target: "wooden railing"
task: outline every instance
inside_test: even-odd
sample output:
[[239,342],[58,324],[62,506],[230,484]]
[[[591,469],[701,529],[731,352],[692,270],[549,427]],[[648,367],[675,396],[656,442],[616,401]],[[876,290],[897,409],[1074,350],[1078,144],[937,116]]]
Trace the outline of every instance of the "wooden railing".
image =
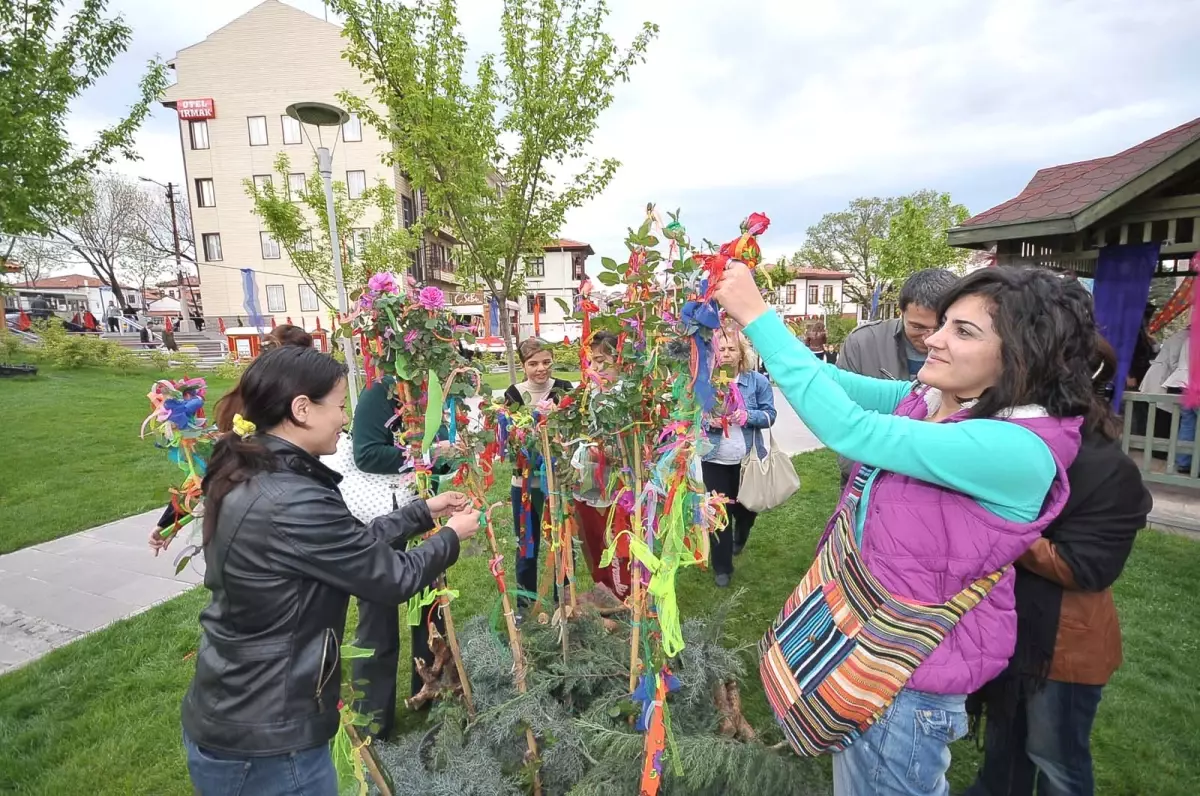
[[[1184,410],[1180,395],[1127,392],[1122,399],[1123,419],[1122,448],[1138,466],[1146,481],[1200,490],[1200,440],[1179,440],[1180,423]],[[1176,463],[1178,454],[1191,455],[1190,469],[1184,472],[1177,472]]]

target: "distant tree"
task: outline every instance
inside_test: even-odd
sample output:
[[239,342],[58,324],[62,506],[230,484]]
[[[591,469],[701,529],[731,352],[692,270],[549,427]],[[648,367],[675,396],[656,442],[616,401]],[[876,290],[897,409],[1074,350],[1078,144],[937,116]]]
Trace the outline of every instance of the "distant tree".
[[899,285],[915,271],[931,268],[942,268],[961,273],[971,254],[969,250],[950,246],[947,241],[947,230],[962,223],[971,215],[964,205],[953,203],[949,194],[927,190],[920,191],[902,199],[900,209],[891,218],[886,236],[875,240],[874,246],[878,261],[877,273],[893,285]]

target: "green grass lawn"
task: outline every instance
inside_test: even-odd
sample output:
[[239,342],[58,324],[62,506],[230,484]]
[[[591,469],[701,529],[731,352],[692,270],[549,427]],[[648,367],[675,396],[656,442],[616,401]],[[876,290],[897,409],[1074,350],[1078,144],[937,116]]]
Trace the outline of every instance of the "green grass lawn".
[[[169,487],[176,485],[183,475],[151,441],[139,439],[139,427],[150,410],[146,395],[158,376],[150,374],[123,376],[98,368],[66,371],[43,367],[37,378],[0,378],[0,437],[3,453],[0,457],[0,555],[166,504]],[[231,387],[231,383],[209,379],[211,403]]]
[[[25,794],[190,794],[179,736],[178,706],[193,671],[189,656],[198,640],[197,615],[208,595],[202,588],[74,643],[0,680],[0,789]],[[1111,796],[1200,794],[1200,620],[1194,609],[1196,583],[1200,580],[1200,544],[1148,531],[1142,534],[1116,594],[1125,632],[1126,663],[1106,691],[1094,735],[1098,793]],[[804,488],[785,506],[760,518],[746,551],[738,559],[733,585],[747,590],[729,626],[730,644],[755,644],[810,561],[819,533],[835,502],[838,478],[834,457],[825,451],[797,457]],[[452,572],[452,585],[462,593],[454,608],[459,623],[471,614],[491,610],[496,598],[483,554],[467,556]],[[688,569],[678,581],[683,615],[703,614],[720,596],[707,573]],[[771,739],[778,738],[753,667],[743,690],[748,718]],[[970,782],[979,757],[970,742],[955,745],[951,782],[960,789]],[[416,727],[425,719],[400,710],[401,727]],[[510,541],[506,559],[511,562],[516,543]],[[502,478],[495,493],[505,491]]]

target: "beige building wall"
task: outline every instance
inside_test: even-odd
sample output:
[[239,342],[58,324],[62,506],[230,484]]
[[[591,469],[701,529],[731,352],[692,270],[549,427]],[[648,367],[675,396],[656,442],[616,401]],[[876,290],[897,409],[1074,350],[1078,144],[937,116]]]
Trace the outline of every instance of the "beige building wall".
[[[269,173],[277,190],[285,188],[287,177],[274,172],[274,161],[282,151],[290,157],[292,170],[310,177],[316,169],[315,154],[307,135],[317,136],[315,128],[306,128],[301,143],[284,144],[283,119],[287,105],[301,100],[339,104],[337,94],[344,90],[364,97],[370,94],[359,73],[340,56],[345,45],[338,27],[278,1],[267,0],[198,43],[179,52],[172,63],[178,82],[167,90],[164,104],[173,105],[177,100],[212,98],[216,117],[207,121],[209,149],[193,149],[189,122],[181,119],[179,126],[195,235],[204,308],[207,318],[244,318],[242,268],[255,270],[260,312],[281,322],[288,317],[313,329],[318,311],[301,308],[300,278],[283,251],[278,259],[264,259],[259,235],[265,230],[255,213],[243,181]],[[332,156],[334,181],[347,181],[347,171],[364,171],[368,187],[382,179],[395,186],[394,170],[381,161],[389,147],[365,121],[361,126],[361,141],[347,141],[339,135]],[[266,117],[267,146],[251,146],[248,117]],[[213,179],[215,207],[199,207],[196,180]],[[211,262],[205,255],[203,235],[219,233],[223,258]],[[267,285],[282,286],[283,310],[268,311]],[[372,226],[378,219],[378,211],[370,210],[361,223]],[[334,130],[321,129],[326,145],[332,145]],[[345,240],[348,230],[338,230]]]

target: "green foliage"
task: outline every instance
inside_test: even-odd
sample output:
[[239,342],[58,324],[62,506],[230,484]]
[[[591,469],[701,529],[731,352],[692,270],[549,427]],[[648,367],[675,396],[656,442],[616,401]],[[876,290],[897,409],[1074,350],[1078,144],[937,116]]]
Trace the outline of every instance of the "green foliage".
[[[458,703],[438,705],[430,717],[432,726],[393,743],[376,747],[395,784],[397,796],[529,793],[530,771],[524,760],[523,726],[531,726],[539,740],[540,759],[539,774],[545,796],[582,796],[637,792],[646,737],[628,722],[641,709],[628,694],[629,626],[610,632],[595,618],[586,616],[571,622],[565,661],[557,628],[528,621],[522,628],[528,664],[528,693],[518,694],[512,680],[513,659],[500,635],[483,616],[471,619],[458,633],[475,698],[477,718],[471,723]],[[774,752],[760,742],[741,742],[715,734],[719,715],[712,697],[715,684],[744,677],[747,669],[738,649],[725,647],[725,623],[734,602],[717,603],[706,619],[689,619],[683,627],[687,646],[674,667],[681,687],[667,697],[674,747],[667,747],[662,794],[812,794],[828,792],[824,761],[798,759],[786,751]],[[683,773],[675,774],[676,761]]]
[[837,315],[825,315],[825,321],[828,345],[835,347],[839,347],[845,340],[848,335],[856,328],[857,324],[856,319]]
[[966,250],[949,246],[946,231],[964,221],[971,215],[964,205],[952,203],[950,194],[922,191],[903,199],[901,207],[891,219],[886,237],[878,239],[873,243],[878,262],[877,275],[894,285],[899,285],[910,275],[919,270],[931,268],[943,268],[960,273],[970,253]]
[[154,370],[160,373],[165,373],[171,368],[171,353],[164,349],[153,349],[149,355],[150,362]]
[[[244,180],[245,191],[254,200],[254,212],[323,304],[330,309],[337,310],[336,287],[331,263],[332,251],[323,181],[314,159],[302,196],[290,196],[287,177],[294,170],[286,153],[280,153],[275,162],[275,177],[260,190],[251,179]],[[363,288],[370,273],[405,269],[397,265],[409,262],[409,256],[420,244],[421,226],[407,230],[396,227],[396,192],[380,179],[375,185],[369,186],[360,199],[349,199],[345,182],[333,181],[334,209],[340,241],[344,282],[348,293]],[[363,219],[372,209],[379,218],[372,227],[365,226]],[[355,229],[367,231],[356,235]]]
[[[345,57],[364,74],[377,102],[344,94],[340,98],[393,144],[393,159],[427,200],[434,226],[447,225],[462,243],[459,273],[469,285],[482,284],[499,302],[520,294],[522,282],[521,256],[535,253],[558,233],[567,212],[600,193],[613,178],[618,162],[587,157],[600,115],[612,102],[615,83],[628,80],[631,67],[642,58],[658,27],[648,23],[625,51],[603,29],[609,11],[601,0],[504,0],[501,22],[502,54],[482,54],[473,75],[468,73],[468,45],[461,32],[457,0],[438,0],[402,5],[363,0],[333,0],[332,7],[345,17],[344,34],[350,42]],[[507,313],[501,313],[501,332],[512,364],[512,333]]]
[[74,334],[68,333],[60,322],[49,321],[34,322],[32,330],[42,340],[40,348],[30,350],[38,361],[68,369],[75,369],[91,366],[107,366],[118,351],[123,350],[119,344],[92,335]]
[[215,366],[212,371],[213,376],[220,379],[230,381],[237,381],[248,365],[248,361],[235,359],[232,354],[223,361]]
[[80,213],[87,196],[86,181],[103,164],[112,164],[119,156],[132,160],[140,159],[134,147],[134,135],[167,84],[165,65],[153,60],[138,87],[139,96],[124,119],[100,131],[94,143],[82,148],[70,139],[67,122],[74,102],[103,75],[130,44],[132,32],[120,17],[105,18],[106,0],[85,0],[70,18],[59,17],[64,5],[58,0],[29,0],[0,3],[0,133],[0,232],[11,235],[46,234],[53,223]]
[[144,369],[144,364],[131,350],[119,345],[114,345],[109,352],[106,364],[121,375],[130,375]]
[[[959,255],[944,242],[946,228],[967,218],[966,207],[952,203],[949,194],[922,189],[905,197],[861,197],[853,200],[845,210],[827,214],[807,230],[807,239],[803,248],[792,257],[793,264],[800,263],[821,269],[836,270],[851,274],[844,287],[848,298],[860,305],[870,305],[876,287],[882,285],[886,301],[910,273],[930,267],[955,267],[966,260],[967,252]],[[897,237],[889,243],[893,231]]]
[[26,362],[36,359],[38,352],[31,346],[27,344],[17,335],[9,333],[0,333],[0,362]]

